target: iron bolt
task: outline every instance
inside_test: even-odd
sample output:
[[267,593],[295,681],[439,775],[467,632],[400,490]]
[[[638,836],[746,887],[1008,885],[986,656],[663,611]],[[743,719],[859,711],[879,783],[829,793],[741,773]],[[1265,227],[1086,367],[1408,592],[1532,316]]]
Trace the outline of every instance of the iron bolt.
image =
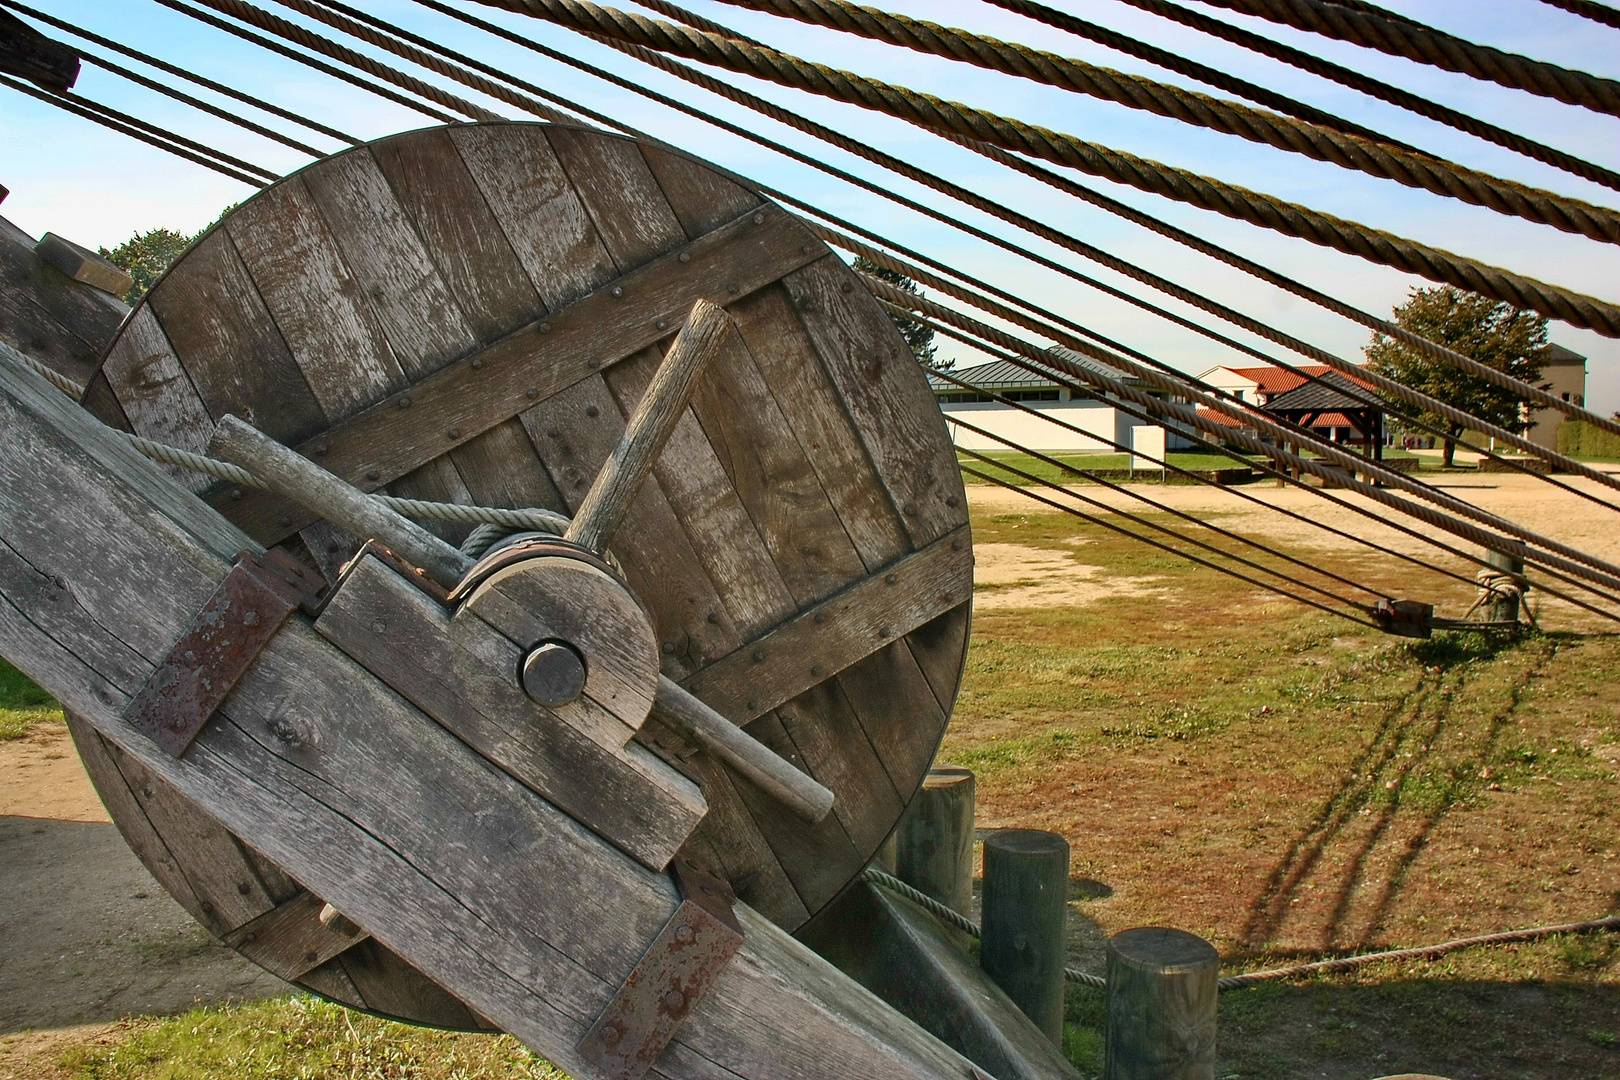
[[584,660],[575,648],[563,641],[544,641],[535,646],[524,660],[521,673],[521,681],[526,693],[542,706],[556,707],[570,703],[579,697],[585,685],[586,673]]
[[690,925],[683,924],[678,926],[675,932],[676,941],[681,944],[689,944],[695,939],[695,932]]
[[686,1001],[684,993],[677,989],[671,989],[664,994],[664,1002],[667,1008],[673,1011],[681,1009],[685,1005]]

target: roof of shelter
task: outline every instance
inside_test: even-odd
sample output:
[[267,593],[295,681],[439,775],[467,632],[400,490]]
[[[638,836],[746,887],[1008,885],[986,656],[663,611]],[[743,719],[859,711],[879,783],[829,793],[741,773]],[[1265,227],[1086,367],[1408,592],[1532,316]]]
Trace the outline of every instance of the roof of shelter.
[[1363,397],[1367,391],[1357,381],[1337,372],[1323,369],[1318,382],[1300,383],[1293,389],[1273,395],[1263,406],[1269,412],[1346,411],[1363,411],[1368,407],[1345,391],[1360,391]]
[[[978,388],[997,390],[1005,389],[1054,388],[1064,385],[1047,376],[1037,374],[1009,361],[1000,360],[951,371],[951,375]],[[1057,347],[1049,350],[1064,361],[1112,379],[1135,383],[1135,378],[1110,366],[1068,349]],[[931,389],[940,392],[947,392],[960,387],[930,371],[928,377]]]

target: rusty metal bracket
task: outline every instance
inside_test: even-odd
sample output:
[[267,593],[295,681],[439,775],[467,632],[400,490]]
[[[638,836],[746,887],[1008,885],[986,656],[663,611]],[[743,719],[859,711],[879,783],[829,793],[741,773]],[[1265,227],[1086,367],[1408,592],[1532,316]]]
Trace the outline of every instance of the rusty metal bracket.
[[295,608],[316,611],[323,580],[285,552],[273,549],[262,554],[246,551],[237,554],[234,565],[184,633],[125,708],[123,718],[172,756],[180,758]]
[[464,600],[485,580],[503,568],[533,558],[548,556],[574,559],[600,570],[622,582],[622,574],[601,557],[587,548],[556,536],[537,535],[527,539],[496,546],[467,571],[460,582],[450,591],[449,599],[453,604]]
[[743,943],[743,933],[733,911],[734,897],[728,884],[684,859],[676,859],[671,868],[683,900],[628,977],[576,1046],[577,1051],[612,1080],[639,1080],[660,1057],[688,1015]]
[[367,540],[341,568],[333,592],[339,590],[350,571],[367,555],[379,560],[437,602],[441,604],[447,603],[450,598],[446,590],[421,569],[412,565],[375,538]]

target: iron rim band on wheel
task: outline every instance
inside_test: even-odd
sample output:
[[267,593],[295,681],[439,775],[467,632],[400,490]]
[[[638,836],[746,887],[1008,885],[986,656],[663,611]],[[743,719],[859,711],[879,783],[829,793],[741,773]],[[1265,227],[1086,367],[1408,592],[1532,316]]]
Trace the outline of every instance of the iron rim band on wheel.
[[[832,811],[813,826],[776,803],[733,767],[651,715],[612,752],[613,732],[578,718],[579,752],[629,771],[673,770],[699,789],[707,811],[674,848],[730,885],[740,900],[788,931],[799,927],[858,876],[926,775],[961,683],[971,598],[972,558],[965,497],[945,425],[921,372],[893,325],[854,274],[795,216],[692,158],[590,129],[550,124],[489,123],[420,130],[347,150],[279,181],[230,212],[155,285],[120,331],[87,395],[104,421],[165,443],[203,451],[222,417],[233,413],[359,489],[423,499],[576,512],[696,299],[716,302],[738,327],[708,365],[608,545],[631,599],[645,610],[655,672],[833,791]],[[277,974],[340,1003],[403,1019],[462,1029],[485,1023],[377,940],[336,935],[307,969],[282,963]],[[319,566],[331,582],[362,543],[274,494],[216,485],[174,473],[254,538]],[[262,962],[262,938],[243,946],[244,927],[276,910],[208,914],[195,905],[226,871],[179,839],[206,815],[184,802],[174,804],[168,854],[193,894],[178,897],[214,931]],[[132,768],[83,723],[73,727],[99,790],[128,834]],[[476,640],[514,656],[535,645],[494,632]],[[273,865],[243,854],[259,881],[278,877]],[[431,530],[453,545],[469,527],[446,523]]]

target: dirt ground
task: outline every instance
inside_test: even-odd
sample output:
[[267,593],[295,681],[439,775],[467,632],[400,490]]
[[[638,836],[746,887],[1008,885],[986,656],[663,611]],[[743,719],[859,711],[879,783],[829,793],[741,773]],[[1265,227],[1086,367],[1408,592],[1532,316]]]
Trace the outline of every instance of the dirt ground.
[[[1045,511],[1013,491],[972,485],[977,569],[974,660],[945,754],[981,769],[980,826],[1054,828],[1075,845],[1075,962],[1100,972],[1106,934],[1144,922],[1182,926],[1213,939],[1227,957],[1262,967],[1283,957],[1432,942],[1453,936],[1598,915],[1620,909],[1620,842],[1612,809],[1620,765],[1620,638],[1558,636],[1488,657],[1440,657],[1401,669],[1388,663],[1390,638],[1335,632],[1323,618],[1220,578],[1189,576],[1186,565]],[[120,1019],[282,994],[287,987],[212,942],[139,864],[107,818],[61,724],[47,724],[0,747],[0,1080],[39,1080],[66,1048],[124,1038]],[[1247,1056],[1224,1061],[1222,1076],[1297,1075],[1254,1063],[1295,1061],[1298,1048],[1271,1044],[1265,1031],[1296,1031],[1325,1076],[1365,1078],[1423,1058],[1432,1037],[1424,1010],[1439,1010],[1478,1040],[1524,1038],[1562,1023],[1588,1042],[1564,1055],[1542,1050],[1497,1074],[1466,1055],[1451,1060],[1447,1076],[1620,1077],[1620,1049],[1606,1056],[1620,1027],[1615,953],[1552,945],[1499,952],[1433,969],[1378,970],[1348,981],[1231,999],[1231,1022]],[[1275,514],[1260,514],[1231,491],[1147,484],[1150,497],[1317,559],[1327,554],[1348,574],[1441,603],[1445,614],[1461,614],[1473,590]],[[1620,518],[1524,476],[1461,476],[1441,484],[1478,505],[1620,562]],[[1260,482],[1242,492],[1472,576],[1474,568],[1297,490]],[[1539,609],[1550,630],[1612,631],[1570,607],[1544,598]],[[1436,970],[1450,973],[1475,1005],[1428,999]],[[1088,484],[1081,492],[1112,507],[1130,500]]]

